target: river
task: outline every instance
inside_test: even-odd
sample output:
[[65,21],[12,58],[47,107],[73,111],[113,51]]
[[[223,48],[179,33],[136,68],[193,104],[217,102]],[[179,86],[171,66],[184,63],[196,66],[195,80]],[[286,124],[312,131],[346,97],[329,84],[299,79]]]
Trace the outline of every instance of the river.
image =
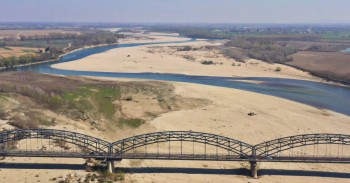
[[[244,90],[283,98],[306,104],[323,109],[327,109],[350,116],[350,87],[347,87],[323,83],[302,80],[277,78],[255,77],[243,77],[245,78],[227,77],[201,76],[196,76],[177,74],[140,73],[123,73],[101,72],[79,71],[55,69],[50,66],[57,63],[74,61],[88,56],[106,51],[111,49],[115,49],[123,47],[130,47],[143,45],[158,44],[160,43],[141,43],[139,44],[123,44],[91,48],[77,51],[64,56],[57,61],[15,68],[11,70],[18,71],[29,71],[41,73],[71,76],[98,76],[103,77],[126,78],[148,79],[155,80],[172,81],[193,83],[232,88]],[[260,81],[259,84],[251,82],[242,82],[242,80]],[[180,41],[178,42],[167,42],[170,43],[181,43],[187,41]]]

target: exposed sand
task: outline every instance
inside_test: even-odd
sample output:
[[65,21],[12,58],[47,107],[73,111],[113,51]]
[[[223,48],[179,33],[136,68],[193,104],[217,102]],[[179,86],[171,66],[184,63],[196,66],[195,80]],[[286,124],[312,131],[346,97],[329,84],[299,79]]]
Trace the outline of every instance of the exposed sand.
[[[268,64],[257,60],[251,59],[244,63],[237,62],[233,59],[225,58],[219,51],[203,50],[204,46],[220,44],[203,40],[194,42],[175,44],[150,45],[124,48],[119,48],[111,50],[98,54],[92,55],[76,61],[64,63],[56,64],[51,67],[55,68],[69,70],[90,71],[113,72],[120,72],[137,73],[142,72],[165,73],[174,73],[192,75],[220,76],[235,77],[268,77],[291,78],[310,80],[321,81],[321,79],[312,76],[305,72],[286,66],[278,64]],[[184,46],[189,45],[199,49],[195,51],[178,51],[176,50],[178,46]],[[214,61],[215,65],[204,65],[200,63],[204,60],[210,60]],[[274,71],[278,66],[283,70],[279,72]],[[169,39],[180,39],[175,37],[171,37],[163,36]],[[157,39],[158,43],[161,39]],[[233,62],[235,66],[232,66]]]
[[[128,135],[167,130],[189,130],[207,132],[235,138],[253,144],[280,137],[308,133],[350,133],[350,117],[330,111],[319,109],[291,101],[270,96],[232,89],[184,83],[173,83],[176,87],[176,93],[184,97],[205,99],[212,101],[207,106],[192,109],[188,109],[166,113],[149,122]],[[179,169],[166,169],[161,173],[139,173],[127,174],[125,182],[226,182],[230,181],[241,182],[314,182],[348,182],[349,179],[312,176],[291,176],[283,175],[261,176],[258,181],[242,175],[221,175],[230,171],[226,169],[236,169],[249,166],[245,163],[231,162],[173,161],[148,161],[136,161],[137,167],[158,167],[181,168]],[[0,171],[0,177],[16,182],[20,180],[30,182],[40,179],[34,176],[38,174],[41,181],[45,182],[49,179],[70,173],[76,173],[84,176],[84,170],[34,170],[5,168]],[[262,163],[260,169],[279,169],[325,171],[346,173],[350,173],[350,165],[330,164],[318,164]],[[109,140],[113,140],[109,135],[92,131],[84,124],[73,122],[59,125],[54,128],[80,132]],[[82,164],[81,160],[56,159],[16,158],[16,162],[8,157],[5,162],[27,163],[32,162],[46,162],[75,163]],[[118,166],[123,167],[129,167],[134,161],[123,160]],[[217,169],[212,171],[208,170],[209,174],[202,174],[199,169]],[[255,112],[257,116],[247,116],[248,112]],[[18,171],[24,174],[17,175]]]
[[78,169],[83,168],[84,159],[71,159],[49,158],[6,158],[6,160],[0,161],[0,182],[7,183],[25,183],[44,182],[42,183],[51,182],[57,182],[64,179],[68,174],[76,175],[84,180],[85,176],[88,172]]
[[134,36],[123,39],[118,40],[118,43],[124,44],[125,43],[144,43],[161,42],[165,42],[182,41],[186,41],[190,40],[189,38],[179,37],[174,37],[178,35],[174,35],[170,36],[168,34],[163,34],[153,33],[149,34],[131,34]]
[[[326,110],[316,108],[306,105],[284,99],[240,90],[193,84],[183,83],[173,83],[176,87],[176,93],[184,97],[206,99],[213,102],[205,107],[177,111],[166,113],[151,121],[147,124],[149,132],[169,130],[188,130],[199,131],[223,135],[253,144],[281,137],[292,135],[312,133],[337,133],[350,134],[350,117],[345,115]],[[169,171],[173,173],[141,173],[127,174],[128,180],[136,180],[136,182],[209,182],[226,182],[230,181],[241,182],[317,182],[347,182],[350,180],[343,178],[336,178],[312,176],[265,175],[256,180],[251,179],[248,177],[237,175],[227,175],[213,174],[189,173],[192,171],[196,172],[196,168],[201,168],[216,169],[220,172],[228,171],[220,169],[236,169],[249,166],[245,163],[229,162],[173,161],[139,161],[137,167],[158,167],[179,168],[177,174],[175,170],[164,169],[163,171]],[[284,173],[289,173],[295,170],[350,173],[350,165],[330,164],[262,163],[259,169],[264,169],[291,170]],[[124,159],[119,166],[126,167],[130,167],[130,161]],[[145,133],[143,129],[137,129],[134,134],[138,134]],[[248,116],[248,112],[255,112],[257,116]]]

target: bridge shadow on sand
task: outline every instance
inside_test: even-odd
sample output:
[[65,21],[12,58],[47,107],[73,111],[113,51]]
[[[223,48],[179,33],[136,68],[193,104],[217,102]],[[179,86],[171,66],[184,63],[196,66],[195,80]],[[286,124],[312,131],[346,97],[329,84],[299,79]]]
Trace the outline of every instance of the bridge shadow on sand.
[[[156,173],[160,174],[164,173],[169,174],[206,174],[229,175],[234,175],[249,176],[250,170],[244,168],[234,169],[218,169],[196,168],[183,168],[161,167],[144,167],[140,168],[134,167],[136,168],[123,168],[121,169],[127,173]],[[311,171],[299,170],[285,170],[267,169],[263,169],[258,171],[258,176],[268,176],[272,175],[285,176],[295,176],[316,177],[320,177],[339,178],[343,178],[347,179],[350,178],[350,173],[336,172]]]
[[259,176],[267,176],[271,175],[284,176],[296,176],[315,177],[321,177],[338,178],[342,178],[349,179],[350,177],[350,172],[334,172],[316,171],[298,170],[288,170],[266,169],[262,169],[258,171]]
[[[169,174],[196,174],[219,175],[232,175],[247,176],[250,174],[250,170],[244,168],[234,169],[220,169],[198,168],[184,168],[162,167],[135,167],[133,168],[119,168],[128,173],[135,173],[142,174],[155,173],[160,174],[164,173]],[[262,169],[258,171],[258,176],[275,176],[273,175],[282,176],[294,176],[317,177],[342,178],[346,179],[350,179],[350,172],[347,173],[343,172],[330,172],[318,171],[296,170],[288,170],[266,169]],[[38,163],[0,163],[0,169],[36,169],[67,170],[84,170],[86,169],[85,165],[81,164],[60,164]]]
[[249,175],[250,170],[242,168],[238,169],[218,169],[198,168],[183,168],[163,167],[143,167],[137,168],[139,167],[135,167],[133,168],[120,168],[127,173],[147,173],[164,173],[169,174],[173,173],[175,174],[179,173],[180,174],[209,174],[228,175],[242,175],[246,176]]
[[87,168],[82,164],[63,164],[51,163],[53,164],[45,163],[0,163],[0,169],[45,169],[70,170],[84,170]]

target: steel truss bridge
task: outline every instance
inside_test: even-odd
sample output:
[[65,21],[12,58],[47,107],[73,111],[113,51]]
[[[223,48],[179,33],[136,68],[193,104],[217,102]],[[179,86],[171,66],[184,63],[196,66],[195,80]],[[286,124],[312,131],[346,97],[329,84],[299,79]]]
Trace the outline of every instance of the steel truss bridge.
[[114,167],[113,162],[125,159],[151,159],[174,160],[191,160],[214,161],[248,161],[251,165],[252,176],[257,178],[257,162],[295,162],[318,163],[350,163],[350,135],[338,134],[308,134],[285,137],[264,142],[256,145],[252,145],[235,139],[218,135],[206,133],[189,131],[169,131],[150,133],[126,138],[112,143],[101,139],[78,133],[66,131],[49,129],[26,129],[20,130],[4,131],[0,133],[0,156],[15,157],[50,157],[73,158],[91,158],[108,161],[111,172]]

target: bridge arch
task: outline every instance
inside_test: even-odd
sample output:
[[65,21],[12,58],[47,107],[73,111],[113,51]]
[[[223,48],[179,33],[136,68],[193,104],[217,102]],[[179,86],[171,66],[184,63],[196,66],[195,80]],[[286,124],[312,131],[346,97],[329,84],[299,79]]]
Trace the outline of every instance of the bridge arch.
[[82,151],[75,154],[61,151],[62,152],[50,152],[37,149],[30,149],[30,153],[36,156],[43,156],[47,154],[51,156],[65,156],[66,153],[68,157],[69,156],[77,156],[81,157],[86,156],[99,156],[108,155],[109,151],[110,143],[106,141],[80,133],[66,131],[62,130],[46,129],[20,129],[18,130],[4,131],[0,133],[0,154],[5,156],[8,155],[19,156],[28,154],[28,150],[22,149],[17,150],[9,147],[9,143],[14,142],[18,142],[22,140],[34,139],[49,140],[58,143],[62,143],[61,142],[77,146],[77,147],[81,148]]
[[[122,158],[129,154],[128,158],[133,157],[130,152],[135,149],[141,147],[153,144],[168,142],[190,142],[198,144],[203,144],[216,147],[221,149],[229,153],[229,154],[237,156],[242,159],[246,159],[251,156],[253,146],[238,140],[218,135],[211,134],[207,133],[188,131],[165,131],[163,132],[158,132],[139,135],[117,141],[112,144],[112,156],[117,156]],[[202,156],[205,158],[205,155]],[[182,152],[182,146],[181,149]]]
[[[258,144],[254,146],[256,157],[266,157],[277,156],[279,153],[297,148],[308,146],[317,145],[329,145],[333,145],[350,146],[350,135],[338,134],[332,134],[325,133],[321,134],[307,134],[292,136],[285,137],[268,141]],[[311,155],[315,157],[315,154]]]

